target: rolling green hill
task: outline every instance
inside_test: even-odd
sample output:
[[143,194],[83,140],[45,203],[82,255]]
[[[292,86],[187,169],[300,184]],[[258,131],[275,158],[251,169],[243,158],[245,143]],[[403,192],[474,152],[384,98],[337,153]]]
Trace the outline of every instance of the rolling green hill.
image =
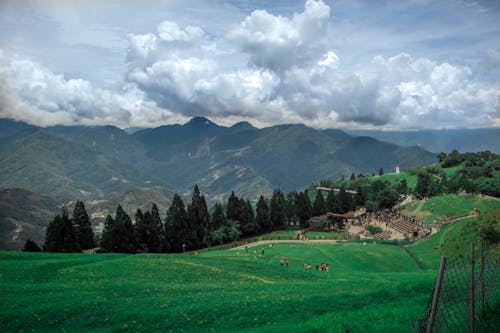
[[405,211],[408,215],[413,216],[428,222],[439,222],[471,215],[475,215],[474,209],[478,209],[482,212],[486,212],[500,207],[500,199],[495,197],[458,194],[448,194],[431,198],[428,200],[424,200],[418,201],[406,207]]
[[[0,314],[3,332],[27,330],[103,331],[192,332],[209,331],[224,332],[303,332],[326,331],[341,332],[348,327],[353,332],[395,332],[408,331],[425,307],[435,272],[420,272],[411,258],[400,248],[388,245],[364,247],[360,244],[306,246],[299,244],[293,248],[288,244],[277,244],[271,248],[267,248],[265,257],[256,259],[253,255],[230,250],[190,255],[84,255],[0,253],[3,282]],[[332,268],[329,272],[305,271],[302,266],[306,262],[313,264],[330,263]],[[288,258],[290,265],[288,269],[279,265],[280,258]]]
[[18,187],[42,194],[63,198],[104,198],[114,193],[119,193],[125,190],[148,185],[152,183],[152,177],[141,170],[140,165],[133,165],[113,158],[77,142],[37,130],[27,131],[0,141],[0,184],[4,187]]

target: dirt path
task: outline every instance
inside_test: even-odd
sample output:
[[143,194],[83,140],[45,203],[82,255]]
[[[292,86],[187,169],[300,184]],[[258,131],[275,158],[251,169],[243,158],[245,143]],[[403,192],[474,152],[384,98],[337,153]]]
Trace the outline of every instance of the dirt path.
[[232,250],[244,250],[246,246],[247,247],[250,248],[268,244],[273,243],[271,244],[284,243],[294,243],[311,244],[315,244],[319,243],[324,244],[334,244],[344,242],[346,241],[334,240],[318,239],[316,240],[306,240],[308,241],[300,240],[264,240],[246,244],[229,249]]
[[12,239],[13,241],[17,241],[19,238],[20,234],[23,229],[23,225],[15,221],[12,222],[16,225],[16,229],[13,231],[12,232]]

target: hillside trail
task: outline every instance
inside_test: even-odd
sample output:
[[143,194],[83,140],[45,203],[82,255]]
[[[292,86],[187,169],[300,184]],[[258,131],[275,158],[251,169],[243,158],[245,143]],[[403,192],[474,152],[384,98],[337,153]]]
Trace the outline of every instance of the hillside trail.
[[344,242],[346,241],[340,240],[329,240],[325,239],[309,240],[295,240],[291,239],[289,240],[263,240],[238,246],[230,249],[231,250],[243,250],[246,248],[244,247],[250,248],[269,244],[286,243],[292,243],[313,244],[319,243],[324,244],[335,244]]

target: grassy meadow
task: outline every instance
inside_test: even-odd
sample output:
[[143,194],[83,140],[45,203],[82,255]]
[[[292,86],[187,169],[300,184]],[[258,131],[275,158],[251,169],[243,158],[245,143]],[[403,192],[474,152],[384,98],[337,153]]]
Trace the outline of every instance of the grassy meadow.
[[437,196],[425,201],[418,201],[406,207],[405,211],[408,215],[415,216],[429,223],[434,222],[440,222],[446,220],[467,216],[474,212],[475,208],[479,209],[482,213],[496,208],[500,208],[500,199],[494,197],[457,194],[446,194],[448,195]]
[[[341,242],[334,244],[294,243],[277,243],[244,250],[219,250],[188,254],[72,254],[0,252],[0,332],[260,332],[343,332],[346,327],[352,332],[410,332],[412,325],[422,314],[427,304],[437,273],[440,255],[465,252],[470,238],[475,236],[478,229],[476,215],[447,224],[435,235],[404,248],[389,244],[364,244],[360,242]],[[435,198],[408,208],[414,212],[429,212],[429,206],[437,218],[453,217],[476,207],[485,211],[498,206],[498,199],[450,195]],[[273,235],[282,237],[293,237],[295,230],[288,230]],[[315,271],[315,265],[330,264],[330,271]],[[281,259],[289,261],[289,268],[280,266]],[[303,270],[306,263],[312,265],[312,270]],[[263,247],[266,255],[259,256]]]
[[[391,245],[364,245],[357,243],[345,243],[332,245],[276,244],[272,247],[265,246],[265,257],[255,257],[253,252],[229,250],[209,252],[196,255],[148,254],[135,255],[105,254],[92,255],[1,252],[0,257],[2,279],[0,305],[2,332],[57,331],[78,332],[84,331],[111,332],[129,331],[140,332],[340,332],[348,326],[352,332],[397,332],[408,331],[424,310],[435,276],[435,271],[419,271],[417,265],[401,248]],[[331,271],[315,271],[315,264],[330,263]],[[289,260],[289,268],[279,266],[281,258]],[[303,270],[304,263],[311,263],[314,270]]]

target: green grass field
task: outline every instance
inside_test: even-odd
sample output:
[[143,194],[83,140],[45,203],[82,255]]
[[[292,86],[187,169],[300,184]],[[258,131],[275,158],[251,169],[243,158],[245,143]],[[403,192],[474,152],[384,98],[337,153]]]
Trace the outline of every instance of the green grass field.
[[[276,243],[271,247],[265,245],[265,257],[254,256],[253,251],[235,250],[223,250],[203,252],[196,255],[164,254],[64,254],[0,252],[0,314],[1,332],[285,332],[343,332],[346,327],[352,332],[410,332],[412,324],[421,316],[427,304],[437,273],[440,254],[459,253],[466,250],[468,241],[477,231],[476,216],[448,224],[438,233],[404,249],[395,245],[348,242],[333,244]],[[434,213],[452,217],[457,212],[448,205],[459,203],[466,207],[478,207],[485,210],[498,206],[499,199],[453,196],[446,196],[430,200],[417,209],[424,212],[428,203],[434,201]],[[330,272],[315,271],[314,267],[322,263],[331,264]],[[279,266],[281,259],[289,261],[289,268]],[[282,236],[290,235],[296,231],[291,230],[277,233]],[[304,263],[310,263],[314,270],[303,270]]]
[[449,194],[446,195],[434,197],[424,202],[422,201],[418,201],[406,207],[406,211],[410,216],[415,216],[428,222],[439,222],[448,219],[452,219],[472,214],[475,208],[476,208],[483,212],[496,208],[500,208],[500,199],[492,197],[482,197],[469,195]]
[[[265,258],[254,258],[253,253],[249,254],[232,250],[208,252],[196,255],[40,254],[5,252],[0,253],[2,280],[0,306],[2,332],[55,331],[79,332],[84,331],[110,332],[119,331],[146,332],[323,332],[327,331],[340,332],[348,326],[352,332],[397,332],[408,331],[424,309],[435,275],[434,271],[422,272],[403,250],[396,246],[347,243],[338,245],[302,245],[278,244],[266,250]],[[305,271],[302,265],[307,262],[314,266],[323,262],[331,264],[331,272]],[[281,268],[279,262],[282,257],[288,259],[291,267]]]

